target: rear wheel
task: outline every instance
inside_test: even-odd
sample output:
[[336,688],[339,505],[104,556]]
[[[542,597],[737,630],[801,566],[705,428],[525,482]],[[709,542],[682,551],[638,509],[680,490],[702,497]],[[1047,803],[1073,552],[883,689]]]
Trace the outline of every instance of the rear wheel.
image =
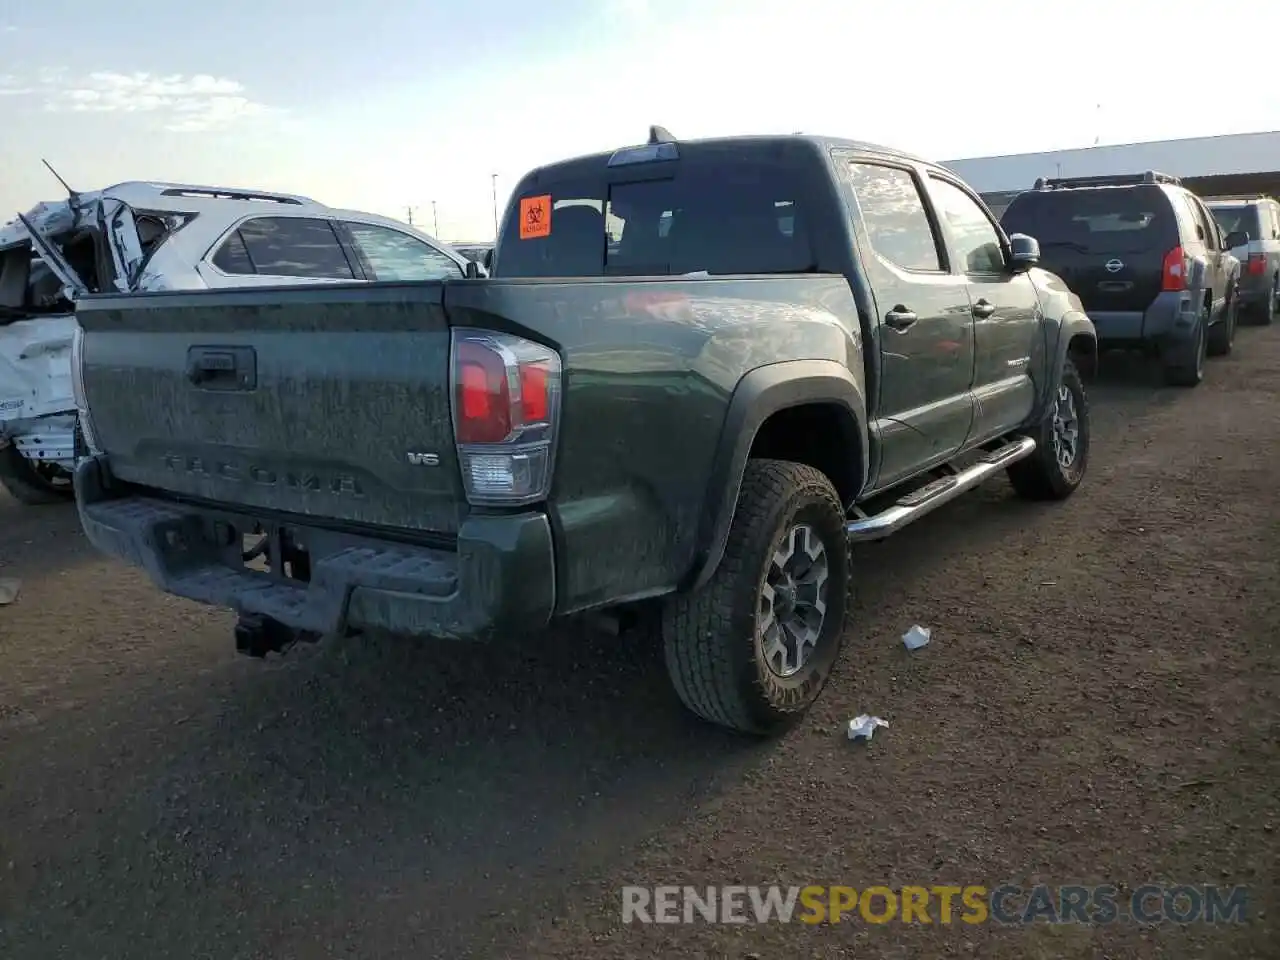
[[1206,303],[1202,309],[1190,342],[1177,344],[1163,356],[1165,382],[1174,386],[1193,387],[1199,385],[1203,380],[1208,341],[1208,328],[1210,313],[1210,306]]
[[1231,354],[1238,324],[1239,307],[1238,302],[1238,290],[1234,288],[1228,292],[1228,300],[1224,307],[1222,320],[1215,326],[1211,328],[1207,349],[1208,356],[1225,356]]
[[62,468],[51,464],[34,464],[23,457],[15,445],[10,444],[0,449],[0,484],[19,502],[29,505],[43,505],[66,502],[74,496],[72,475]]
[[1263,303],[1258,308],[1258,320],[1261,325],[1267,326],[1272,324],[1280,310],[1280,274],[1273,278],[1272,288]]
[[1087,468],[1090,434],[1087,396],[1079,371],[1068,357],[1050,409],[1041,423],[1037,439],[1037,449],[1031,456],[1012,465],[1007,472],[1015,491],[1023,498],[1035,500],[1061,500],[1071,495],[1080,484]]
[[763,735],[778,734],[800,719],[821,693],[840,651],[847,607],[848,551],[844,510],[830,479],[810,466],[762,458],[748,462],[724,555],[711,580],[698,592],[674,596],[665,606],[662,629],[666,662],[674,687],[684,704],[702,719],[742,732]]

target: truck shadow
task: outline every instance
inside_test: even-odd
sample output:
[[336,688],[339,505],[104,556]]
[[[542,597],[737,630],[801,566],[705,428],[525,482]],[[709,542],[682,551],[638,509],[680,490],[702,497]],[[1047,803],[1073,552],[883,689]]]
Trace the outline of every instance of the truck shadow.
[[34,579],[74,567],[94,556],[94,551],[83,534],[74,503],[28,506],[13,499],[0,488],[0,575]]
[[[7,855],[18,865],[1,900],[13,904],[6,932],[15,943],[59,930],[69,956],[124,952],[141,938],[164,939],[173,955],[288,954],[329,935],[378,944],[380,956],[459,954],[485,940],[484,925],[502,911],[504,926],[546,917],[570,885],[630,863],[647,837],[673,832],[786,745],[739,738],[689,718],[670,690],[656,644],[638,637],[612,638],[577,625],[497,646],[414,643],[374,636],[308,649],[262,664],[232,659],[230,632],[221,624],[171,641],[229,651],[214,667],[145,678],[137,688],[6,740],[0,779],[16,785],[0,796],[0,815],[10,827]],[[995,550],[1010,531],[1072,506],[1024,504],[999,481],[940,510],[894,539],[858,552],[859,618],[897,620],[893,590],[941,575],[956,552]],[[1154,390],[1105,363],[1097,394],[1094,469],[1106,468],[1116,430],[1186,392]],[[39,536],[73,557],[83,548],[66,546],[76,518],[68,512],[28,511],[53,528]],[[636,883],[676,882],[677,878],[636,876]]]

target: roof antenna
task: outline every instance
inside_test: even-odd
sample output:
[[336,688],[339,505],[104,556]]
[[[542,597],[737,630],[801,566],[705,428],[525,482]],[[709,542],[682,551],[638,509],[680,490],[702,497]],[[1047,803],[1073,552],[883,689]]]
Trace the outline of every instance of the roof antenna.
[[72,188],[70,186],[52,166],[47,160],[42,158],[42,162],[50,172],[67,191],[69,195],[69,201],[73,209],[77,207],[80,197],[79,193]]
[[649,144],[670,143],[675,143],[676,141],[673,135],[662,126],[655,125],[651,125],[650,129],[648,142]]

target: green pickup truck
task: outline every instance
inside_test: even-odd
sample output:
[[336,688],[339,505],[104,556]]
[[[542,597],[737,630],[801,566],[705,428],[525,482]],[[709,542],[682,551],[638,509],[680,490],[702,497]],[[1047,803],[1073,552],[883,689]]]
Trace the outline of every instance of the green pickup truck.
[[1000,472],[1027,499],[1063,500],[1082,482],[1089,454],[1086,380],[1097,362],[1095,330],[1073,293],[1041,268],[1034,238],[1004,234],[974,193],[945,169],[897,151],[852,141],[797,135],[679,141],[657,126],[645,144],[541,167],[522,178],[509,204],[487,278],[477,273],[441,282],[352,284],[88,297],[79,302],[74,379],[87,450],[76,471],[77,508],[96,547],[145,569],[163,591],[238,611],[237,648],[258,656],[298,641],[375,630],[451,642],[536,633],[558,619],[583,615],[659,623],[670,676],[684,704],[704,719],[748,733],[777,734],[817,699],[840,651],[850,602],[850,544],[883,538]]

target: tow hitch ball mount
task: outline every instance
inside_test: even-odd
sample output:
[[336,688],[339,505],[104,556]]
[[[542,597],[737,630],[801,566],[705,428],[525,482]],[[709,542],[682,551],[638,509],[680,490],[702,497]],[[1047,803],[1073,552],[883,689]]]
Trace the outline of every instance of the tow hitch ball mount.
[[320,634],[311,631],[295,629],[272,618],[256,614],[243,614],[238,618],[234,631],[237,653],[256,658],[263,658],[270,652],[284,653],[298,642],[313,643],[320,639]]

